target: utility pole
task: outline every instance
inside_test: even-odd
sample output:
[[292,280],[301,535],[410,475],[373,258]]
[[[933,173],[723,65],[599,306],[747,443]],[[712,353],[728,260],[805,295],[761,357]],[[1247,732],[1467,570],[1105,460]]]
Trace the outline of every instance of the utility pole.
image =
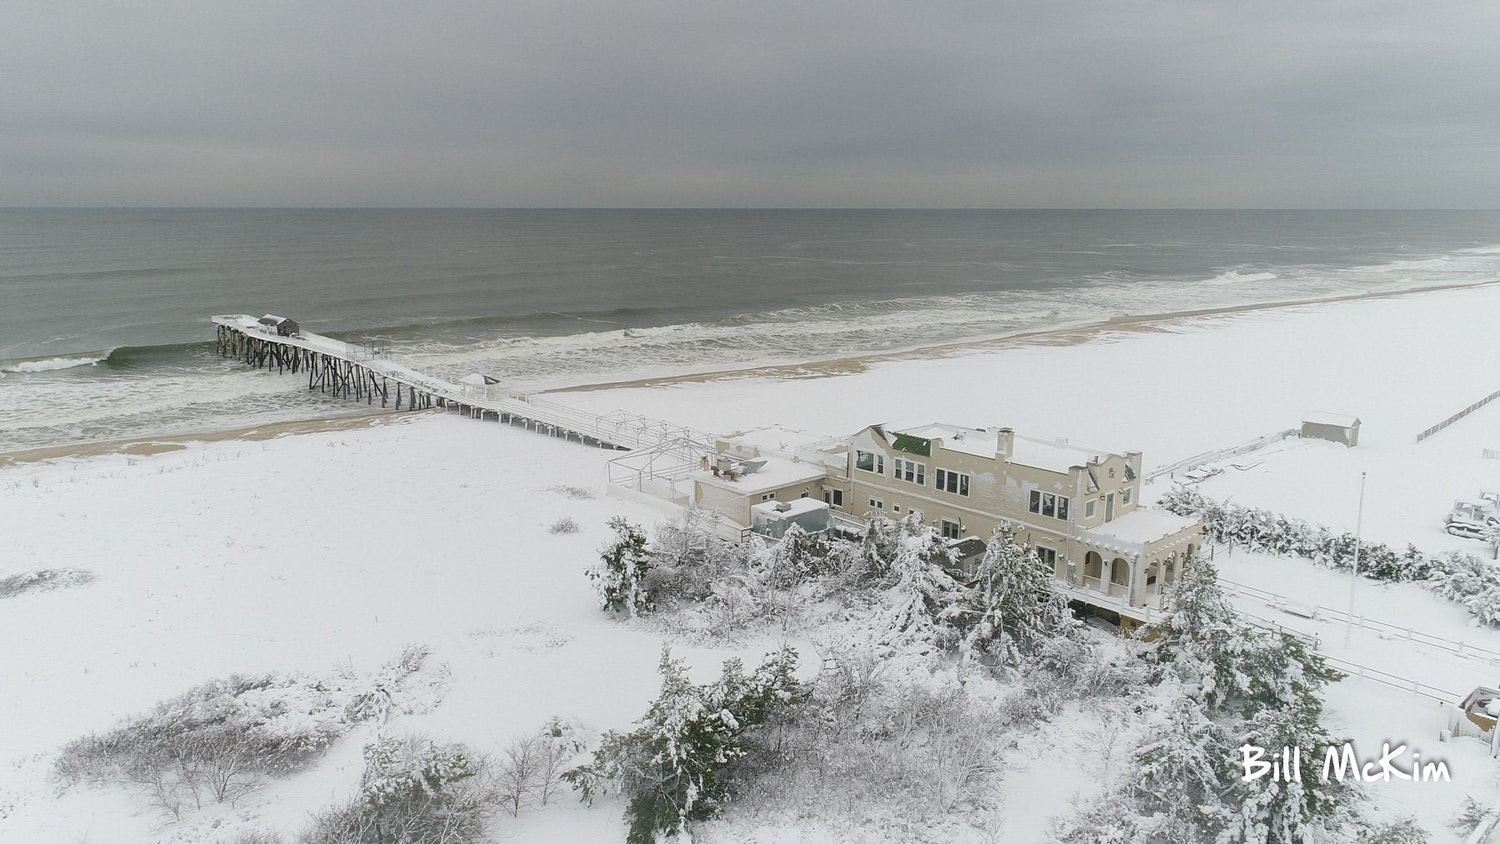
[[1354,608],[1355,591],[1359,574],[1359,556],[1361,540],[1363,505],[1365,491],[1366,473],[1362,471],[1355,536],[1355,543],[1349,595],[1349,605],[1346,620],[1346,626],[1345,649],[1349,648],[1351,643]]

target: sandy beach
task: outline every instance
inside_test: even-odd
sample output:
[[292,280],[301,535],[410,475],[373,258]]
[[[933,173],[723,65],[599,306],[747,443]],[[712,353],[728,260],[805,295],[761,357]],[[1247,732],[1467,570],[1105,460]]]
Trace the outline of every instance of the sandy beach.
[[1171,330],[1173,326],[1185,320],[1372,299],[1396,299],[1449,290],[1489,287],[1500,283],[1499,279],[1477,284],[1440,285],[1404,291],[1352,294],[1304,300],[1293,300],[1123,316],[1089,324],[1022,332],[1003,336],[924,346],[894,351],[841,357],[794,364],[763,366],[588,384],[538,391],[542,393],[566,393],[654,386],[742,378],[815,378],[854,374],[865,371],[874,363],[947,357],[975,352],[1029,346],[1059,346],[1085,343],[1110,333],[1140,333]]
[[147,456],[182,450],[194,443],[222,442],[227,440],[262,441],[301,434],[364,429],[380,425],[392,424],[440,411],[420,410],[416,411],[388,411],[352,416],[339,416],[287,421],[247,427],[105,442],[76,444],[4,453],[0,453],[0,468],[19,464],[62,459],[79,459],[112,454]]

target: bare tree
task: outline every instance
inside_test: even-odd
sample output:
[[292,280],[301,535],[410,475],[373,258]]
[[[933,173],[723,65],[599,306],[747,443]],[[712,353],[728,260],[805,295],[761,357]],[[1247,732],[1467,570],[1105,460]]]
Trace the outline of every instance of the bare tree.
[[496,777],[496,790],[502,804],[513,817],[518,815],[522,807],[536,796],[541,786],[547,744],[537,735],[512,740],[503,751]]

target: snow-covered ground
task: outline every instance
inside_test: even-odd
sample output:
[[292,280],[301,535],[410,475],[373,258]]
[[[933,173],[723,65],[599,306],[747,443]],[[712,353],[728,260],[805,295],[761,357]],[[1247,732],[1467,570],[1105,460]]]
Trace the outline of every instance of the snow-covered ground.
[[[660,637],[603,616],[582,569],[595,559],[612,514],[651,524],[659,512],[603,497],[604,462],[611,454],[501,426],[442,416],[410,419],[362,431],[308,434],[271,441],[208,443],[156,457],[112,457],[12,467],[0,475],[0,535],[5,537],[0,575],[39,568],[79,568],[98,576],[85,586],[19,595],[0,602],[0,725],[0,840],[24,842],[140,841],[171,834],[188,841],[216,818],[251,817],[255,824],[294,834],[311,812],[353,792],[361,769],[358,738],[347,739],[322,768],[242,802],[241,810],[209,813],[181,829],[119,794],[76,789],[57,802],[45,777],[51,751],[73,738],[109,727],[205,680],[236,672],[295,671],[326,677],[342,664],[368,671],[395,657],[405,643],[426,643],[451,676],[442,704],[426,715],[402,719],[390,729],[431,734],[492,752],[555,715],[574,716],[598,730],[627,727],[656,695]],[[619,811],[613,804],[583,812],[569,795],[560,810],[513,824],[506,834],[545,829],[530,840],[620,840]],[[709,680],[728,655],[757,661],[774,641],[735,653],[673,648]],[[566,515],[582,526],[577,534],[550,534],[547,526]],[[581,501],[554,489],[562,484],[587,488],[601,497]]]
[[[0,600],[0,840],[23,842],[222,840],[243,827],[297,831],[311,812],[353,792],[360,772],[359,736],[349,736],[317,767],[224,809],[205,810],[176,825],[118,791],[75,789],[58,799],[44,777],[56,748],[204,681],[234,672],[373,670],[410,642],[427,643],[449,676],[441,706],[391,723],[396,732],[422,732],[492,751],[553,715],[573,716],[600,730],[627,726],[655,696],[661,634],[602,616],[582,569],[594,560],[612,514],[650,524],[660,512],[603,495],[607,453],[457,416],[419,416],[365,430],[304,434],[265,442],[221,441],[150,457],[108,456],[0,469],[0,576],[41,568],[83,568],[97,575],[89,584]],[[1417,446],[1414,434],[1500,386],[1500,288],[1486,287],[1173,321],[1065,345],[1034,344],[875,364],[856,374],[788,380],[752,377],[567,394],[556,399],[585,409],[634,411],[720,434],[779,423],[817,436],[852,432],[871,422],[1009,425],[1022,434],[1145,452],[1146,468],[1297,425],[1304,409],[1351,413],[1365,421],[1359,449],[1291,440],[1203,484],[1204,492],[1352,530],[1360,471],[1369,473],[1364,533],[1392,545],[1481,550],[1482,545],[1442,535],[1439,522],[1452,498],[1470,496],[1500,472],[1479,450],[1500,447],[1500,403]],[[1328,698],[1334,724],[1361,744],[1403,739],[1453,767],[1452,785],[1373,784],[1369,792],[1383,807],[1419,814],[1440,841],[1458,840],[1445,826],[1466,793],[1490,804],[1500,799],[1497,765],[1474,739],[1438,744],[1447,716],[1437,703],[1356,677],[1335,685]],[[1496,682],[1500,668],[1359,630],[1347,655],[1444,689]],[[1304,562],[1217,552],[1228,578],[1330,608],[1346,605],[1349,579]],[[1359,584],[1361,609],[1500,651],[1500,633],[1474,628],[1463,612],[1418,587]],[[1029,797],[1043,783],[1090,777],[1090,741],[1035,750],[1034,779],[1016,770],[1005,803],[1011,840],[1032,840],[1047,824]],[[526,813],[499,830],[506,841],[622,841],[618,805],[582,808],[567,795],[558,806]],[[705,680],[732,654],[754,660],[777,643],[762,640],[735,651],[673,645]],[[1342,653],[1342,626],[1285,615],[1284,623],[1317,631],[1334,657]],[[581,533],[552,535],[547,526],[563,515],[577,520]],[[578,500],[556,490],[563,485],[590,489],[596,497]]]

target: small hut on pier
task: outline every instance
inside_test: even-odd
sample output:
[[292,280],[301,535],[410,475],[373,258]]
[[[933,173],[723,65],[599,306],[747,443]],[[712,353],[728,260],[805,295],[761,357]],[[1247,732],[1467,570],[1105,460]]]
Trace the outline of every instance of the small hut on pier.
[[300,325],[294,320],[276,315],[266,314],[257,321],[268,330],[273,331],[280,336],[295,336],[300,333]]

